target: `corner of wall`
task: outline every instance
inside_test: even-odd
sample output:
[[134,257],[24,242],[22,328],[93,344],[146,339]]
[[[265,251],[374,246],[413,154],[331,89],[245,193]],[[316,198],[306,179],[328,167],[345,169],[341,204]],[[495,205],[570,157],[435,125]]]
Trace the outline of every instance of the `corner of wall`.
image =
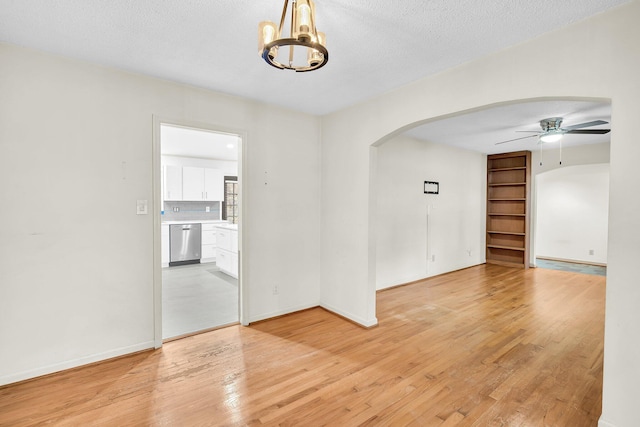
[[337,315],[366,328],[369,328],[377,325],[378,323],[377,316],[369,319],[365,319],[353,314],[345,312],[330,305],[324,303],[319,306]]

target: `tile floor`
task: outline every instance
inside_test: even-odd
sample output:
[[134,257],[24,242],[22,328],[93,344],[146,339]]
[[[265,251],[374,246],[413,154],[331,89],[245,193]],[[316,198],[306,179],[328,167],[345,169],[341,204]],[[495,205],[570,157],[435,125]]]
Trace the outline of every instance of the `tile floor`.
[[238,309],[238,280],[221,272],[213,262],[204,264],[195,264],[163,268],[162,274],[163,288],[163,339],[173,338],[203,330],[238,322],[239,318]]
[[576,263],[543,259],[537,258],[536,261],[536,267],[557,270],[568,271],[593,275],[606,276],[606,266],[600,266]]

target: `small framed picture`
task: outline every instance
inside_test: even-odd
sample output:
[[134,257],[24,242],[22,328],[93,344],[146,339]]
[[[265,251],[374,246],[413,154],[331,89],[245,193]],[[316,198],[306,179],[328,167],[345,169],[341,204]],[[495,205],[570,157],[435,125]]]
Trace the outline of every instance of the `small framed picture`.
[[424,181],[424,193],[427,194],[439,194],[439,184],[438,182],[428,181]]

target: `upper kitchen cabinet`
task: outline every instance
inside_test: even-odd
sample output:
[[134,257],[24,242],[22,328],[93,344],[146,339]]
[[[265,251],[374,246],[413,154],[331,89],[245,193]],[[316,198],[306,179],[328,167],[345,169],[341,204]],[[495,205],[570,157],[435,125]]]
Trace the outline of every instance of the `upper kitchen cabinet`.
[[182,185],[183,191],[182,196],[182,200],[189,201],[221,201],[225,198],[223,189],[224,183],[224,178],[223,174],[220,170],[207,168],[193,167],[182,167]]
[[165,165],[164,168],[163,190],[164,200],[169,201],[179,201],[183,200],[183,174],[182,167],[176,166]]
[[191,201],[196,200],[204,200],[204,169],[196,167],[183,167],[183,200]]
[[204,168],[204,178],[205,200],[210,201],[224,201],[224,173],[220,170],[216,169]]

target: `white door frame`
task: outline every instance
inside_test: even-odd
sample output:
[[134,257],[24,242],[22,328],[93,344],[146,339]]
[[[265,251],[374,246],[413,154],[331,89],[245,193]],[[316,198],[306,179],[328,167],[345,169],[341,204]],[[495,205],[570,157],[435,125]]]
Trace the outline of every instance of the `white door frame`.
[[154,347],[159,349],[162,345],[162,275],[161,242],[161,181],[162,177],[161,162],[161,147],[160,128],[161,124],[173,125],[201,130],[237,135],[240,139],[238,158],[238,208],[239,212],[238,221],[238,260],[239,264],[238,277],[239,299],[239,319],[242,325],[248,325],[248,308],[247,304],[248,298],[245,291],[243,252],[243,223],[246,213],[243,202],[247,198],[244,184],[247,170],[243,167],[246,159],[246,148],[247,136],[245,131],[209,123],[196,122],[162,117],[153,115],[152,146],[152,171],[153,199],[151,213],[153,217],[153,287]]

